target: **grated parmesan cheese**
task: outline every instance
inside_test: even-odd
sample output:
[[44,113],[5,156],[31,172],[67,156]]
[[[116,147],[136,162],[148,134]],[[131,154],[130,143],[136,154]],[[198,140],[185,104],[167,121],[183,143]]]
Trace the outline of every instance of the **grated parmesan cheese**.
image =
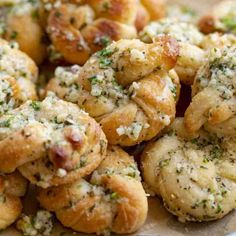
[[57,171],[57,176],[62,178],[66,176],[67,175],[67,171],[65,169],[59,168]]

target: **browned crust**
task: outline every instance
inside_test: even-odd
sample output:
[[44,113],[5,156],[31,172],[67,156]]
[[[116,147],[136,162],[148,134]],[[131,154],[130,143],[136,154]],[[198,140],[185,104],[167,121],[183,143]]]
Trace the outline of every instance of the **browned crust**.
[[45,143],[47,140],[44,134],[46,129],[43,125],[37,124],[39,125],[33,125],[27,126],[21,130],[16,131],[11,134],[6,138],[0,142],[0,171],[7,173],[13,172],[18,167],[26,163],[34,160],[40,158],[44,157],[45,153]]
[[215,20],[213,16],[211,15],[207,15],[209,16],[205,16],[200,19],[198,23],[199,28],[201,31],[202,32],[206,34],[209,34],[215,32]]
[[[145,222],[147,215],[147,199],[141,183],[139,180],[117,173],[110,175],[105,173],[106,168],[116,171],[122,170],[130,165],[134,164],[134,160],[126,153],[121,149],[117,147],[110,147],[106,158],[97,169],[98,173],[101,172],[101,181],[100,185],[107,191],[114,192],[124,199],[117,203],[104,200],[103,195],[95,195],[89,194],[77,200],[77,192],[81,182],[78,180],[72,184],[55,187],[49,189],[39,190],[38,199],[43,207],[56,213],[57,218],[61,221],[62,224],[75,230],[87,233],[100,233],[109,228],[110,228],[112,232],[121,233],[131,233],[137,231]],[[69,202],[73,202],[72,206],[68,206]]]

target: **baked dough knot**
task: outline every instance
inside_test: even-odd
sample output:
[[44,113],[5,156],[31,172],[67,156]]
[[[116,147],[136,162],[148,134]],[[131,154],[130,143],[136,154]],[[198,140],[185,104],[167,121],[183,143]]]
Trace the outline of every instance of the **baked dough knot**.
[[236,158],[236,138],[224,136],[219,137],[214,134],[201,130],[193,136],[189,135],[188,131],[184,127],[183,119],[177,119],[174,124],[170,133],[147,146],[142,156],[142,167],[144,180],[152,191],[163,198],[164,204],[169,211],[178,217],[180,221],[209,221],[222,218],[236,207],[236,177],[235,172],[236,166],[235,162]]
[[28,56],[12,46],[5,41],[0,39],[0,66],[1,70],[0,77],[0,113],[1,115],[19,106],[23,103],[30,99],[33,100],[37,98],[34,82],[36,82],[38,74],[38,70],[35,64]]
[[64,58],[67,62],[75,64],[84,64],[90,56],[90,55],[106,46],[115,40],[116,41],[122,38],[128,39],[136,37],[136,29],[134,25],[137,9],[136,11],[137,5],[136,0],[94,0],[72,1],[61,1],[59,2],[54,0],[48,1],[41,1],[48,10],[49,8],[47,20],[47,31],[54,47]]
[[16,172],[9,174],[5,175],[1,174],[0,177],[0,205],[1,209],[0,216],[0,228],[1,230],[6,228],[14,222],[19,216],[22,210],[22,204],[20,198],[20,197],[24,196],[25,192],[26,192],[27,182],[18,172]]
[[28,101],[18,108],[7,113],[0,118],[0,148],[1,152],[0,157],[0,171],[4,173],[10,173],[17,169],[32,183],[45,188],[54,185],[58,185],[68,183],[90,174],[100,163],[103,159],[106,152],[107,141],[104,134],[98,124],[84,112],[75,105],[61,100],[50,94],[43,102]]
[[[1,36],[5,39],[11,42],[16,42],[19,46],[20,50],[21,50],[31,57],[37,64],[41,64],[46,57],[47,47],[46,36],[43,27],[41,23],[39,11],[39,0],[34,1],[16,0],[6,0],[9,2],[7,10],[4,15],[3,20],[1,26],[3,27],[2,31],[3,31]],[[0,4],[0,11],[3,9]],[[12,3],[10,6],[10,1]]]
[[192,89],[192,101],[185,114],[185,124],[188,131],[193,133],[199,129],[204,125],[209,126],[210,129],[215,128],[219,133],[227,135],[235,135],[235,125],[236,103],[236,75],[235,77],[236,69],[236,64],[235,60],[236,52],[235,44],[221,48],[212,48],[209,53],[208,59],[199,70],[196,76]]
[[71,184],[63,185],[46,189],[39,190],[38,199],[42,207],[54,212],[61,223],[65,226],[77,231],[88,233],[100,233],[113,232],[122,234],[135,232],[144,224],[147,214],[147,199],[141,183],[141,179],[136,165],[134,159],[124,152],[121,148],[113,146],[108,148],[107,156],[98,168],[95,170],[90,178],[77,180]]
[[227,1],[222,1],[217,4],[212,8],[208,14],[202,17],[199,21],[199,27],[202,32],[206,34],[212,33],[214,32],[231,33],[235,34],[236,32],[236,25],[235,21],[236,13],[236,2],[232,0],[225,0]]
[[76,103],[98,121],[99,121],[108,140],[112,145],[132,146],[145,140],[149,140],[155,136],[162,130],[172,122],[175,116],[175,108],[178,97],[180,87],[178,77],[172,69],[175,65],[178,54],[178,43],[167,35],[156,39],[154,43],[150,44],[146,44],[138,40],[121,40],[112,44],[103,50],[98,52],[91,57],[82,68],[75,66],[63,69],[59,67],[56,71],[56,77],[49,82],[47,89],[55,92],[59,97]]
[[174,38],[178,41],[179,45],[179,56],[176,64],[175,69],[179,77],[181,82],[185,84],[191,85],[198,70],[205,60],[205,51],[200,47],[204,38],[204,36],[199,30],[193,23],[178,19],[174,18],[165,18],[158,21],[154,21],[145,26],[143,30],[139,33],[139,37],[143,42],[150,43],[157,37],[161,35],[168,35]]
[[137,0],[137,12],[136,16],[135,25],[137,30],[140,31],[151,21],[158,20],[165,17],[166,15],[166,0]]

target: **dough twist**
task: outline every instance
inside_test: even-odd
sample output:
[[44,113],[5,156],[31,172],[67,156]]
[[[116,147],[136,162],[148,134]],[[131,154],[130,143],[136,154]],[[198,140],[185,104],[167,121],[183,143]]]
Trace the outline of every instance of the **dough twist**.
[[199,22],[199,27],[202,32],[207,34],[215,32],[231,33],[235,34],[236,32],[236,25],[235,21],[236,13],[236,2],[231,0],[225,0],[227,1],[222,1],[215,5],[209,13],[201,18]]
[[14,172],[14,173],[7,175],[0,175],[0,205],[1,209],[0,216],[0,230],[4,229],[13,223],[19,216],[22,210],[22,206],[21,202],[20,197],[24,196],[25,192],[26,192],[27,182],[18,172]]
[[184,129],[183,119],[177,119],[173,126],[173,132],[166,135],[155,142],[151,143],[145,150],[142,156],[142,166],[144,179],[149,186],[154,192],[162,197],[166,208],[172,213],[178,217],[180,221],[209,221],[219,219],[226,215],[236,207],[236,178],[235,171],[236,167],[235,163],[236,157],[236,141],[235,136],[230,138],[225,136],[219,137],[202,130],[193,136],[189,136],[188,131]]
[[95,121],[73,104],[62,101],[53,96],[49,96],[44,101],[40,102],[29,101],[18,108],[0,117],[0,171],[4,173],[13,172],[17,167],[22,174],[33,183],[42,187],[46,187],[68,183],[85,176],[91,173],[100,163],[103,159],[106,151],[106,138],[98,124]]
[[151,44],[145,44],[137,40],[120,40],[92,56],[82,68],[75,66],[64,71],[60,67],[56,72],[56,77],[49,82],[47,89],[55,92],[61,98],[78,103],[80,107],[86,111],[100,123],[107,137],[108,141],[112,144],[119,144],[125,146],[130,146],[152,138],[173,121],[175,114],[175,107],[180,87],[177,75],[172,69],[175,65],[178,54],[178,46],[177,42],[168,36],[157,38],[157,41]]
[[114,40],[116,41],[122,38],[130,39],[136,37],[136,30],[134,24],[137,10],[136,9],[136,0],[98,0],[85,0],[80,2],[70,1],[63,1],[58,6],[56,1],[51,1],[51,3],[45,2],[46,9],[49,3],[50,4],[49,13],[47,21],[47,30],[53,45],[57,51],[63,55],[64,59],[70,63],[79,64],[84,64],[91,54],[101,49],[109,44]]
[[231,118],[235,117],[236,111],[236,99],[235,95],[236,91],[236,79],[235,75],[236,69],[235,57],[236,53],[236,46],[226,46],[222,48],[215,48],[211,49],[207,62],[200,68],[196,76],[192,89],[192,101],[185,114],[185,124],[188,131],[192,133],[198,130],[203,125],[208,123],[211,125],[217,125],[221,124]]
[[117,147],[109,147],[106,158],[88,180],[80,179],[71,184],[45,189],[39,191],[38,199],[43,207],[50,211],[54,211],[57,217],[62,224],[75,230],[87,233],[104,233],[107,231],[118,233],[132,233],[139,229],[145,222],[147,214],[147,199],[141,183],[138,169],[133,159],[121,149]]

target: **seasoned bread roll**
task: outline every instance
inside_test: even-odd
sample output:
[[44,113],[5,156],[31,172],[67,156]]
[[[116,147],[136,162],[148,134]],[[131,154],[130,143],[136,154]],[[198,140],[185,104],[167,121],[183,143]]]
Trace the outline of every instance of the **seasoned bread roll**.
[[180,221],[209,221],[222,218],[236,207],[236,167],[235,163],[236,157],[236,140],[235,136],[230,138],[223,136],[219,137],[202,130],[195,134],[195,136],[190,136],[187,130],[184,129],[183,119],[177,119],[174,124],[173,131],[156,141],[147,146],[142,156],[142,164],[143,176],[145,181],[152,191],[162,197],[166,208],[172,213],[177,216]]
[[168,18],[158,21],[154,21],[149,24],[140,32],[139,37],[143,42],[150,43],[154,41],[156,36],[163,35],[169,35],[174,38],[179,42],[180,50],[179,55],[175,69],[181,81],[185,84],[191,85],[197,72],[200,67],[204,62],[205,58],[205,52],[199,47],[202,42],[204,37],[199,31],[196,26],[188,22],[182,21],[172,18]]
[[63,225],[77,231],[88,233],[103,233],[112,232],[122,234],[132,233],[138,230],[145,222],[147,215],[147,199],[144,192],[137,167],[132,157],[131,157],[121,149],[117,147],[109,147],[106,158],[101,164],[93,173],[89,180],[80,179],[71,184],[63,185],[46,189],[41,189],[38,195],[38,199],[42,206],[48,210],[55,212],[58,219]]
[[3,36],[6,40],[10,41],[14,41],[18,43],[20,49],[27,54],[38,64],[42,63],[45,58],[46,54],[45,33],[39,23],[39,19],[38,10],[39,6],[38,4],[38,0],[34,1],[21,1],[20,3],[16,4],[7,12],[5,25],[6,31]]
[[0,39],[0,61],[1,71],[0,76],[7,75],[19,80],[28,80],[34,82],[36,82],[38,75],[38,69],[34,62],[24,53],[15,48],[14,45],[9,44],[7,41]]
[[227,0],[225,1],[221,1],[213,7],[213,9],[206,15],[201,18],[199,22],[199,27],[202,32],[206,34],[212,33],[217,31],[218,32],[231,33],[235,34],[236,32],[236,25],[235,21],[236,13],[236,2],[233,0]]
[[19,106],[23,103],[29,99],[33,100],[37,98],[34,82],[37,78],[38,72],[37,68],[33,61],[27,56],[23,53],[13,47],[13,49],[5,40],[0,40],[0,69],[1,67],[0,76],[0,115]]
[[0,175],[0,209],[1,207],[0,216],[0,229],[2,230],[4,229],[13,223],[19,216],[21,212],[22,208],[20,197],[24,196],[24,195],[26,191],[27,183],[25,179],[17,172],[7,175]]
[[67,62],[77,64],[84,64],[91,54],[101,49],[109,44],[114,40],[116,41],[122,38],[130,39],[136,37],[136,30],[134,24],[137,10],[136,9],[136,0],[98,0],[100,1],[89,0],[77,2],[73,1],[64,1],[60,4],[55,1],[50,1],[50,2],[42,0],[44,3],[44,8],[48,11],[47,28],[49,36],[56,51],[63,55],[64,58]]
[[78,178],[83,177],[91,173],[100,163],[103,159],[106,151],[106,138],[98,124],[84,112],[75,105],[58,99],[53,96],[49,96],[42,102],[35,102],[29,101],[18,108],[0,117],[0,171],[4,173],[13,172],[17,167],[25,178],[31,181],[30,182],[42,187],[46,187],[68,183],[73,181]]
[[140,31],[151,21],[157,20],[162,18],[165,17],[166,13],[166,0],[137,0],[137,13],[135,23],[135,25],[138,31]]
[[[12,110],[20,105],[25,100],[23,95],[24,95],[22,90],[20,88],[17,80],[9,76],[2,76],[4,77],[0,77],[0,115],[1,115],[9,111],[10,110]],[[33,99],[36,97],[32,96],[31,95],[31,99]],[[31,90],[34,91],[34,90],[35,89]],[[28,98],[28,97],[29,96],[25,97]]]
[[57,68],[56,73],[56,77],[49,82],[47,89],[55,92],[59,97],[76,103],[98,121],[99,121],[105,134],[110,144],[119,144],[123,146],[130,146],[152,138],[172,122],[175,116],[175,106],[179,91],[179,83],[177,75],[172,69],[175,65],[178,54],[178,43],[170,37],[166,36],[157,39],[157,41],[151,44],[145,44],[138,40],[121,40],[113,44],[92,56],[82,68],[74,66],[70,69]]
[[232,34],[224,34],[216,32],[216,33],[209,34],[205,36],[204,37],[202,41],[200,46],[205,50],[210,50],[213,48],[222,48],[228,46],[236,45],[236,36]]
[[185,123],[186,127],[189,132],[193,133],[201,128],[205,124],[209,123],[211,125],[219,125],[226,121],[232,117],[235,117],[236,113],[236,75],[235,77],[236,69],[236,63],[235,59],[236,53],[236,49],[235,45],[233,46],[226,46],[222,48],[214,48],[209,52],[209,56],[207,61],[199,70],[196,76],[192,89],[192,101],[185,114]]

